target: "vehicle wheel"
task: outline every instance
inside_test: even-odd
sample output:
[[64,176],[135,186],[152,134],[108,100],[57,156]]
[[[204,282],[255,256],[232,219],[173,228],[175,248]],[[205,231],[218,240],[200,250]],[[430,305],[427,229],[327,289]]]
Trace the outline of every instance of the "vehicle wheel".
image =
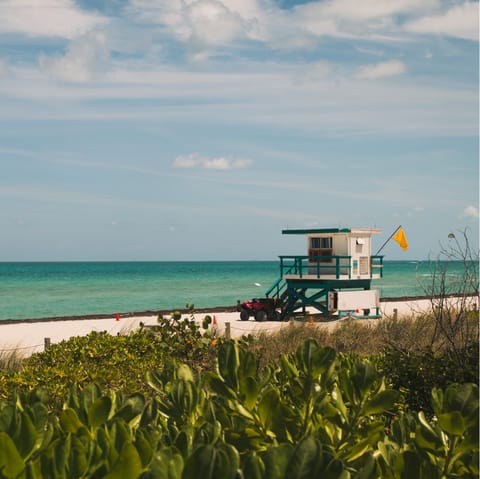
[[267,316],[266,312],[262,310],[255,312],[255,320],[261,322],[266,320]]
[[243,310],[240,312],[240,319],[243,321],[247,321],[249,319],[250,315],[249,311]]
[[280,312],[275,310],[274,312],[273,310],[272,316],[272,320],[275,321],[281,321],[281,314]]

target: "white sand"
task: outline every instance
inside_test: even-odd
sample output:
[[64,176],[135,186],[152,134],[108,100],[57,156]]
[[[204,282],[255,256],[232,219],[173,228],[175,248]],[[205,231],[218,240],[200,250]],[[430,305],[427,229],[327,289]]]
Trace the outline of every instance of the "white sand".
[[[104,319],[82,319],[53,321],[23,322],[19,321],[13,324],[3,324],[0,320],[0,355],[7,354],[11,351],[15,350],[20,354],[27,356],[35,352],[44,350],[46,337],[53,344],[57,343],[75,336],[82,336],[94,331],[100,332],[105,331],[112,335],[128,332],[139,327],[141,322],[147,325],[155,325],[157,321],[157,316],[148,316],[120,317],[119,321],[115,317]],[[245,334],[262,332],[270,332],[289,326],[288,322],[269,321],[263,322],[257,322],[252,319],[248,321],[241,321],[237,312],[217,312],[209,314],[217,321],[216,329],[219,336],[224,335],[229,322],[231,337],[239,337]],[[383,318],[392,317],[396,308],[398,316],[410,315],[423,310],[428,310],[431,306],[430,301],[422,299],[408,302],[381,302],[381,312]],[[331,328],[339,324],[343,320],[315,323]],[[199,313],[194,316],[200,323],[207,313]]]

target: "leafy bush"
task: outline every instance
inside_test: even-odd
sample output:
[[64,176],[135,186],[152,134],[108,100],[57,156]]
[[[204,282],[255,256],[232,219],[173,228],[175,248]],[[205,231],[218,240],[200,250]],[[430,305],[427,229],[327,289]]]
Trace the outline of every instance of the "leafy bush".
[[157,372],[147,373],[150,394],[130,394],[89,384],[80,389],[71,387],[61,408],[49,415],[45,388],[29,393],[17,393],[7,400],[0,401],[0,478],[110,478],[149,479],[232,478],[272,479],[289,478],[405,478],[478,477],[478,388],[475,384],[453,385],[444,390],[433,390],[431,399],[436,420],[427,420],[423,413],[403,413],[400,395],[390,387],[371,361],[357,357],[339,355],[333,349],[321,347],[313,340],[307,340],[294,352],[282,355],[279,363],[260,370],[253,354],[236,342],[228,341],[219,346],[215,370],[196,374],[186,364],[174,364]]
[[112,336],[105,332],[94,332],[82,337],[75,337],[51,346],[46,351],[35,354],[25,360],[21,369],[8,372],[0,372],[0,397],[6,397],[12,389],[30,391],[41,385],[47,385],[52,399],[60,399],[65,395],[70,385],[75,384],[80,386],[94,381],[103,387],[120,389],[131,392],[146,391],[145,373],[149,370],[161,370],[167,362],[176,359],[191,365],[196,370],[202,370],[213,362],[215,352],[208,334],[202,334],[197,324],[190,318],[171,318],[159,317],[157,325],[147,330],[143,328],[125,335]]
[[[432,388],[445,388],[452,383],[479,383],[479,355],[478,342],[469,345],[461,351],[455,351],[447,350],[440,354],[435,354],[431,351],[426,351],[419,353],[414,353],[397,349],[386,349],[378,358],[378,367],[388,379],[392,387],[404,391],[406,403],[412,410],[422,410],[431,416],[433,412],[430,401]],[[456,355],[460,352],[463,359],[463,366],[459,366]]]

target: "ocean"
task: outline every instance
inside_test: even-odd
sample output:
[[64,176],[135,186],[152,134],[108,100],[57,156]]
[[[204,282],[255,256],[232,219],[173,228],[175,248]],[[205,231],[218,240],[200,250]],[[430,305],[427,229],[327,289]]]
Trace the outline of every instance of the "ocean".
[[[216,261],[212,262],[14,262],[0,263],[0,320],[42,318],[182,309],[188,304],[192,304],[197,308],[232,307],[240,300],[262,297],[279,276],[279,261]],[[380,297],[391,298],[425,295],[431,285],[432,264],[428,262],[384,261],[383,278],[372,282],[372,289],[380,290]],[[451,263],[448,271],[450,278],[460,278],[463,270],[462,263]]]

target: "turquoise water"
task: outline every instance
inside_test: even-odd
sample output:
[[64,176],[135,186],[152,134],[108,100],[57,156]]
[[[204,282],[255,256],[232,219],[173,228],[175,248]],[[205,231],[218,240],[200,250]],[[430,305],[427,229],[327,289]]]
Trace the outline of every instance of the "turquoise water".
[[[220,306],[234,306],[238,300],[264,296],[265,292],[279,276],[279,263],[274,261],[237,262],[62,262],[40,263],[0,263],[0,320],[100,314],[108,314],[184,308],[186,303],[193,303],[197,309]],[[422,284],[427,285],[431,282],[429,263],[386,261],[384,265],[384,278],[372,281],[372,289],[379,289],[381,297],[420,296],[426,294]],[[454,277],[461,275],[462,265],[457,263],[449,272]]]

